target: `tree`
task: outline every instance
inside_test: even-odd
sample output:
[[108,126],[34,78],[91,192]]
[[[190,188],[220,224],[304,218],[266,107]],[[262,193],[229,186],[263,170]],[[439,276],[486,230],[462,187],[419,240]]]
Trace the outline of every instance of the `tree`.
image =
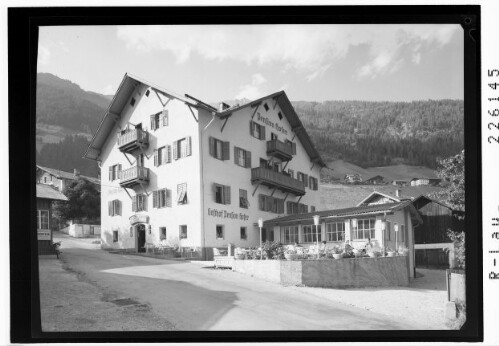
[[94,184],[83,178],[80,178],[67,185],[63,191],[64,195],[68,198],[68,202],[55,202],[53,216],[62,223],[67,221],[76,219],[81,220],[88,220],[95,221],[100,220],[100,193],[96,188]]
[[[465,155],[463,150],[458,154],[445,159],[439,160],[439,167],[437,171],[437,176],[448,183],[448,186],[442,191],[436,194],[436,198],[440,197],[444,203],[445,203],[455,210],[465,212],[465,184],[464,169]],[[463,269],[465,268],[465,231],[457,231],[449,229],[447,233],[449,237],[455,244],[456,257],[459,266]],[[464,212],[462,216],[455,216],[464,221]]]

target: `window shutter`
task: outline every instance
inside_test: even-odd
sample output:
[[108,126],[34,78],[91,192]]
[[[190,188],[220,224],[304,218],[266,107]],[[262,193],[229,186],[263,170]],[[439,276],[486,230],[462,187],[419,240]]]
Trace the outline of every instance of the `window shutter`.
[[231,204],[231,190],[230,186],[224,186],[223,189],[224,200],[224,204]]
[[265,128],[265,127],[260,125],[260,139],[264,140],[266,139]]
[[176,160],[178,159],[178,154],[177,141],[174,141],[173,144],[173,159]]
[[158,166],[158,150],[156,149],[154,149],[154,166]]
[[250,135],[253,136],[254,136],[254,130],[253,121],[250,121]]
[[167,163],[171,163],[172,160],[171,145],[167,145],[166,148],[167,151],[166,156],[167,154],[166,161]]
[[306,174],[304,174],[304,180],[303,178],[304,182],[304,186],[307,187],[308,187],[308,175]]
[[169,122],[168,115],[168,110],[164,109],[162,111],[162,126],[168,126],[168,120]]
[[191,136],[187,136],[189,137],[186,137],[186,142],[187,140],[186,146],[187,150],[187,154],[185,155],[190,156],[192,155],[192,143]]
[[292,142],[292,155],[296,155],[296,143],[294,142]]
[[137,195],[133,197],[132,198],[132,210],[133,212],[137,212]]
[[230,142],[223,142],[222,151],[222,159],[225,160],[229,160],[230,158]]
[[241,149],[235,146],[234,147],[234,162],[235,164],[239,164],[238,159],[239,155],[238,151],[239,153],[239,149],[240,151]]
[[151,130],[155,130],[156,129],[155,124],[155,115],[153,114],[154,115],[150,115],[150,120]]
[[260,194],[258,197],[259,205],[259,210],[264,211],[265,209],[265,196]]
[[158,191],[153,191],[153,208],[158,208]]
[[285,204],[287,204],[287,214],[292,214],[292,207],[291,203],[293,203],[289,201]]
[[109,181],[112,181],[113,179],[113,168],[111,165],[109,168]]
[[171,190],[165,189],[166,191],[166,206],[168,207],[172,207],[172,195]]
[[245,163],[245,167],[247,168],[251,168],[251,153],[250,151],[246,151]]
[[278,212],[279,214],[283,214],[284,212],[284,200],[280,199],[279,202],[279,208]]
[[112,203],[114,202],[110,201],[108,203],[108,212],[109,216],[113,216],[112,207]]
[[210,156],[215,156],[215,139],[213,137],[209,137],[209,152]]
[[121,179],[122,165],[120,164],[118,164],[118,177],[116,178]]

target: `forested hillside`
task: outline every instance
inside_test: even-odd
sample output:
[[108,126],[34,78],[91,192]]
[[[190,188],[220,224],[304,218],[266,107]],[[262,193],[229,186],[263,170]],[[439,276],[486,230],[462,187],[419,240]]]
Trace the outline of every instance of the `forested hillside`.
[[427,100],[429,101],[399,102],[333,101],[319,102],[292,102],[297,112],[319,151],[329,161],[336,157],[363,167],[383,166],[401,163],[436,168],[436,158],[454,155],[464,148],[464,115],[463,101],[457,100]]

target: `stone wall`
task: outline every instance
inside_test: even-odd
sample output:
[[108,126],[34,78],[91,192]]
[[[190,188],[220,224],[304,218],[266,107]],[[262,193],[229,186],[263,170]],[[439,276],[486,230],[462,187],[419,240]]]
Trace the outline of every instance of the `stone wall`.
[[250,275],[256,278],[285,285],[303,285],[313,287],[345,288],[350,287],[378,287],[407,286],[409,282],[409,265],[407,256],[396,256],[398,257],[356,258],[333,260],[299,260],[295,261],[259,260],[235,260],[233,270]]

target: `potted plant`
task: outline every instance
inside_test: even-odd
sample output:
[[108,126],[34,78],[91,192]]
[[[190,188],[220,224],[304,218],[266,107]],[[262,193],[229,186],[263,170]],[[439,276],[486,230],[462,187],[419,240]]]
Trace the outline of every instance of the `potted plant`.
[[381,255],[381,251],[379,249],[375,248],[371,248],[367,250],[367,255],[372,258],[375,258],[380,256]]
[[285,251],[284,256],[286,260],[294,260],[298,259],[298,255],[296,250],[294,249],[289,249]]
[[393,249],[389,248],[386,249],[387,255],[389,257],[394,257],[395,255],[395,251]]
[[339,259],[343,258],[343,253],[342,249],[338,246],[334,246],[331,250],[332,254],[334,259]]
[[355,248],[354,247],[352,251],[356,259],[357,258],[358,258],[362,256],[362,250]]
[[409,249],[404,245],[400,245],[398,249],[398,254],[403,256],[407,256],[409,252]]
[[239,260],[243,260],[247,257],[246,256],[244,249],[238,248],[237,247],[234,251],[234,258],[235,258]]

